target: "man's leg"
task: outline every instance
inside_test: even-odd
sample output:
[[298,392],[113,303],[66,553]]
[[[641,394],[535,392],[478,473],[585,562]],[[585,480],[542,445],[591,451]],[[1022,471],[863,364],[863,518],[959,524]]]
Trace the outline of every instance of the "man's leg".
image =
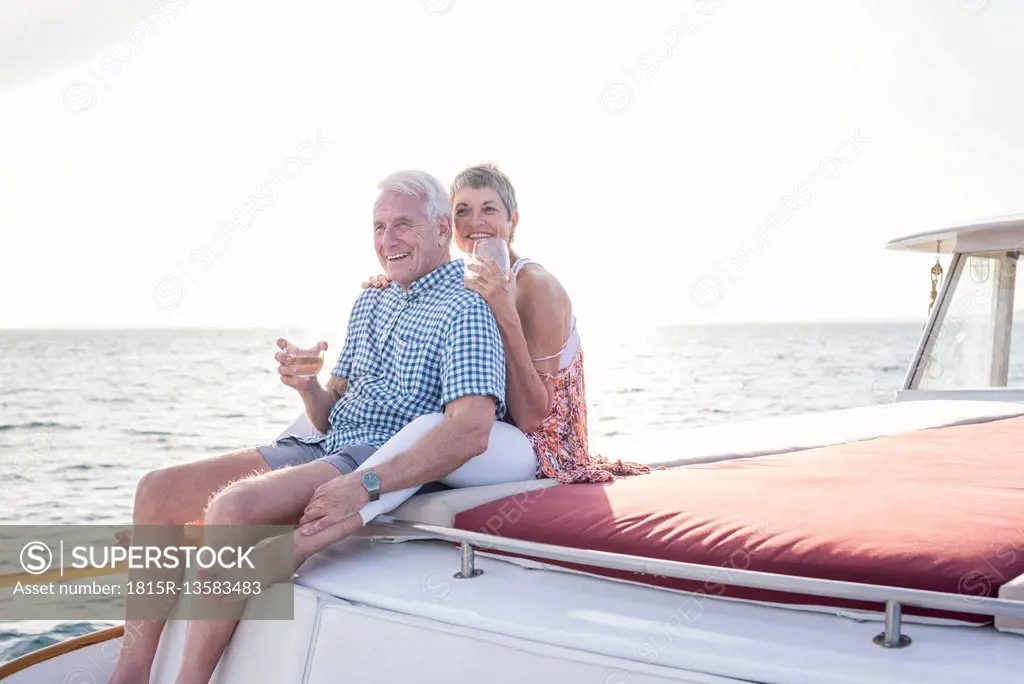
[[[501,483],[533,480],[536,476],[537,460],[530,441],[517,427],[496,421],[492,427],[487,450],[440,480],[445,484],[454,487],[482,486]],[[297,566],[320,550],[353,534],[377,516],[392,511],[418,491],[419,486],[383,494],[378,501],[366,505],[359,513],[308,536],[295,532],[293,546]],[[356,471],[375,467],[410,447],[443,422],[444,414],[427,414],[412,421],[369,457],[362,460]]]
[[[369,455],[357,445],[351,455],[333,455],[309,464],[234,484],[215,498],[207,515],[207,525],[263,525],[294,524],[301,516],[317,488],[352,468],[361,471],[386,461],[410,447],[445,420],[443,414],[427,414],[409,423],[377,451]],[[183,669],[176,684],[207,684],[237,625],[237,620],[195,621],[189,623]],[[296,568],[315,553],[355,533],[376,516],[391,511],[413,495],[420,487],[411,487],[404,490],[390,492],[360,511],[313,535],[302,535],[297,530],[292,534]],[[480,480],[479,484],[529,478],[534,471],[535,462],[529,442],[523,436],[519,442],[499,437],[505,427],[496,425],[492,430],[491,442],[487,452],[477,457],[496,465],[509,456],[510,451],[521,451],[518,467],[497,472],[469,473],[468,480]],[[236,604],[239,617],[244,608],[244,600]]]
[[[296,569],[317,552],[357,532],[378,515],[389,512],[403,503],[421,488],[417,486],[402,490],[389,492],[381,496],[378,501],[366,505],[358,512],[312,535],[305,535],[296,530],[293,534],[293,547]],[[406,425],[378,450],[367,452],[365,445],[356,445],[345,459],[358,473],[386,461],[409,448],[444,421],[444,414],[436,413],[420,416]],[[342,471],[347,471],[347,465],[338,454],[324,457],[328,462],[333,459],[337,468]]]
[[[264,459],[256,449],[247,449],[192,463],[174,466],[147,473],[140,481],[136,492],[133,517],[133,526],[161,526],[160,539],[134,539],[136,545],[144,546],[150,543],[161,546],[180,545],[183,533],[178,534],[173,528],[194,520],[201,519],[212,495],[230,482],[253,474],[265,472],[269,469]],[[109,684],[147,684],[150,680],[150,671],[166,620],[128,620],[125,625],[126,631],[134,635],[130,648],[122,650]],[[142,536],[151,535],[157,530],[149,530]]]
[[[336,467],[324,461],[314,462],[276,471],[232,484],[216,496],[210,505],[205,518],[206,525],[275,525],[294,524],[301,516],[317,488],[342,474]],[[193,620],[188,623],[185,648],[177,684],[207,684],[229,643],[245,605],[244,601],[235,602],[236,618],[224,620]]]

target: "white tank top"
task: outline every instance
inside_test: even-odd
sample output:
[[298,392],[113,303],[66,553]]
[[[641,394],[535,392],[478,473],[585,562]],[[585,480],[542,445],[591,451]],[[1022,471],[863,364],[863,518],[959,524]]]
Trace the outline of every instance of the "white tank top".
[[[567,339],[560,351],[547,357],[532,359],[534,361],[541,361],[560,356],[559,367],[559,371],[567,368],[572,362],[580,345],[580,338],[577,329],[575,314],[570,311],[571,319],[571,329]],[[511,267],[511,272],[514,277],[518,278],[519,272],[527,265],[533,263],[538,263],[526,258],[519,258]]]

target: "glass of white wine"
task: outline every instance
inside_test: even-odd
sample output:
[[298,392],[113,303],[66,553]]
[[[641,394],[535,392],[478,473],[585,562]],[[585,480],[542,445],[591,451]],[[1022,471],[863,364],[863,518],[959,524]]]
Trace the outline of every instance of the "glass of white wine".
[[290,341],[286,340],[287,343],[283,351],[291,357],[291,362],[289,366],[296,370],[292,377],[316,377],[322,369],[324,362],[325,351],[321,343],[308,348],[298,347]]
[[[473,247],[472,254],[467,256],[465,266],[472,264],[483,266],[482,260],[488,260],[496,262],[501,272],[506,275],[510,269],[510,260],[508,244],[504,239],[493,237],[488,237],[475,240]],[[479,275],[466,267],[465,274],[467,278],[474,278]]]

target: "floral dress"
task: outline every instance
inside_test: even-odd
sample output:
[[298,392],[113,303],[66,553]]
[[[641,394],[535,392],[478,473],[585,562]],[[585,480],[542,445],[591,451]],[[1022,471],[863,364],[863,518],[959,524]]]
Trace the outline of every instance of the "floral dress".
[[[577,346],[571,361],[553,374],[541,373],[541,377],[554,383],[554,396],[550,413],[535,431],[527,434],[538,460],[537,478],[553,478],[562,483],[584,483],[609,482],[617,477],[649,473],[651,468],[644,464],[610,460],[589,452],[584,373],[584,356],[582,346]],[[518,259],[511,269],[514,276],[530,261],[526,259]],[[576,335],[575,316],[572,331],[562,351],[550,357],[560,356]]]

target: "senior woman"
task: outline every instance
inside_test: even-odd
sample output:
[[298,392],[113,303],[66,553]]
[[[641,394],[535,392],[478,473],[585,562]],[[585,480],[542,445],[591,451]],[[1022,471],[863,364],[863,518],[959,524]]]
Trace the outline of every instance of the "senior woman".
[[[563,483],[605,482],[620,476],[648,473],[649,467],[641,464],[607,460],[589,453],[583,351],[570,298],[557,278],[542,266],[518,254],[513,244],[520,217],[514,189],[508,177],[491,163],[465,168],[453,181],[450,192],[456,244],[461,251],[471,255],[476,239],[497,238],[508,242],[511,268],[505,275],[494,262],[467,265],[478,277],[465,279],[465,286],[483,296],[496,319],[506,352],[506,418],[527,437],[537,463],[536,476],[554,478]],[[495,444],[496,432],[489,448],[500,453],[507,443],[507,459],[519,461],[532,455],[521,453],[522,437]],[[383,287],[391,285],[385,276],[377,276],[363,285]]]

